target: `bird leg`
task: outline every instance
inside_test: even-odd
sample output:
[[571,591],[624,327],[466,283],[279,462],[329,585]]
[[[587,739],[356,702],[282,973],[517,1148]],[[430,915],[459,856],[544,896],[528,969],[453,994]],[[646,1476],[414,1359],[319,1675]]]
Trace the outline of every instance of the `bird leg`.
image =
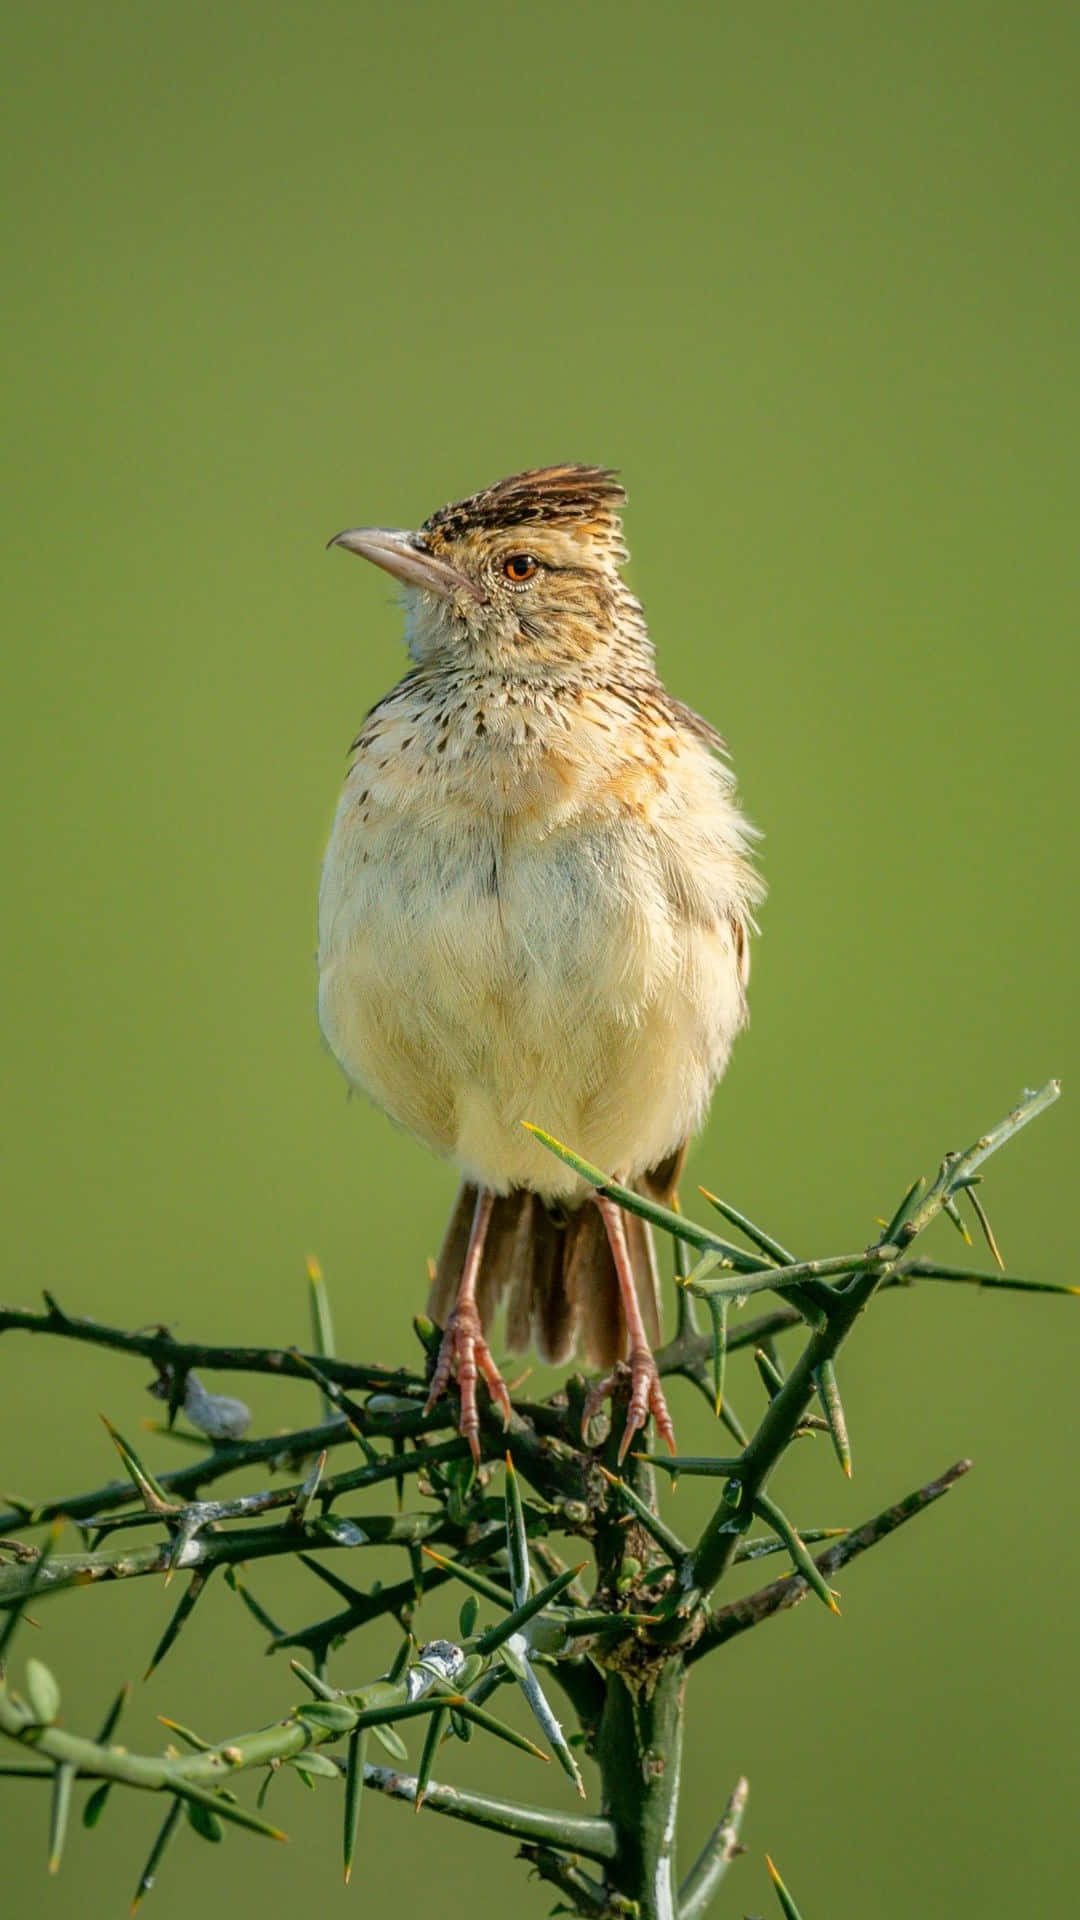
[[509,1393],[486,1342],[476,1302],[476,1291],[484,1245],[493,1207],[493,1194],[481,1188],[478,1193],[461,1277],[454,1306],[444,1332],[424,1411],[431,1412],[456,1370],[460,1399],[459,1433],[467,1440],[475,1462],[480,1464],[479,1423],[476,1394],[478,1372],[484,1376],[492,1400],[498,1403],[508,1426],[512,1412]]
[[[607,1196],[597,1192],[593,1196],[602,1218],[613,1257],[629,1339],[629,1362],[631,1373],[631,1394],[617,1460],[621,1466],[635,1433],[644,1428],[650,1413],[655,1417],[658,1430],[674,1456],[676,1452],[675,1433],[644,1324],[637,1293],[621,1207]],[[586,1398],[582,1422],[583,1429],[613,1390],[615,1377],[614,1371],[592,1387]]]

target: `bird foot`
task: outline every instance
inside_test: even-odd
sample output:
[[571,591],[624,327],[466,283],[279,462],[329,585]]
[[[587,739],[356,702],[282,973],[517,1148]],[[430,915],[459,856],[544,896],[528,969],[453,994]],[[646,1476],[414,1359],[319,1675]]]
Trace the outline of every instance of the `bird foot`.
[[472,1304],[458,1304],[451,1313],[442,1340],[424,1411],[430,1412],[455,1374],[460,1396],[459,1432],[467,1441],[475,1462],[480,1463],[479,1424],[476,1391],[478,1375],[483,1375],[492,1400],[500,1407],[505,1424],[509,1426],[512,1410],[508,1390],[485,1339],[477,1309]]
[[[650,1413],[654,1418],[659,1432],[673,1455],[677,1452],[674,1430],[661,1384],[655,1359],[648,1347],[633,1347],[629,1356],[630,1396],[617,1462],[622,1464],[635,1434],[644,1428]],[[590,1388],[585,1400],[582,1417],[583,1439],[589,1423],[609,1397],[613,1397],[624,1367],[620,1365]]]

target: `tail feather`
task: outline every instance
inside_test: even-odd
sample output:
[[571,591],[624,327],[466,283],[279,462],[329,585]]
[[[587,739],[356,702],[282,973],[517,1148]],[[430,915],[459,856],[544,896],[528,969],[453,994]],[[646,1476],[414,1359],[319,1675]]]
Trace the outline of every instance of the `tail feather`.
[[523,1344],[534,1346],[541,1359],[553,1364],[561,1364],[571,1356],[576,1346],[580,1315],[578,1306],[567,1289],[566,1268],[570,1234],[536,1199],[533,1210],[532,1261],[529,1314],[531,1337]]
[[[602,1218],[596,1206],[586,1205],[572,1218],[572,1229],[568,1229],[565,1283],[567,1295],[579,1317],[584,1349],[590,1364],[608,1370],[624,1352],[626,1345],[626,1326],[616,1272]],[[635,1277],[641,1295],[639,1269],[635,1263]]]
[[[539,1250],[533,1229],[538,1205],[535,1195],[522,1193],[513,1196],[519,1205],[522,1228],[519,1255],[505,1282],[507,1291],[506,1336],[508,1346],[514,1351],[524,1350],[530,1345],[532,1337],[532,1302],[533,1276]],[[470,1194],[476,1191],[472,1188],[466,1188]]]
[[[534,1347],[543,1360],[559,1365],[571,1356],[580,1338],[590,1364],[607,1369],[626,1352],[627,1332],[613,1259],[599,1210],[587,1202],[566,1215],[552,1213],[534,1193],[519,1190],[495,1199],[482,1258],[476,1298],[484,1329],[489,1329],[502,1297],[507,1296],[506,1343],[512,1351]],[[462,1271],[476,1199],[476,1187],[466,1181],[460,1188],[441,1248],[428,1303],[429,1315],[444,1326],[452,1309]],[[651,1342],[661,1338],[659,1282],[651,1231],[644,1219],[625,1214],[627,1238],[639,1301]],[[634,1182],[635,1188],[664,1204],[671,1204],[685,1148]]]
[[[505,1287],[505,1276],[512,1274],[529,1258],[530,1222],[528,1210],[519,1205],[519,1195],[496,1196],[486,1238],[477,1291],[477,1301],[483,1325],[490,1325]],[[475,1204],[475,1189],[470,1200]]]

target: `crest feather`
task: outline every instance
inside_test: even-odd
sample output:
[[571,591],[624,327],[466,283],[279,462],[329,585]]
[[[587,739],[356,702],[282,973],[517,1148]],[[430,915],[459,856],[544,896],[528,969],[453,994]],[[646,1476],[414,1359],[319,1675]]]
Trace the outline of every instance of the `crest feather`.
[[563,464],[514,474],[469,497],[436,510],[425,522],[420,532],[450,541],[471,532],[545,523],[612,535],[619,530],[618,509],[625,500],[625,491],[613,470],[591,465]]

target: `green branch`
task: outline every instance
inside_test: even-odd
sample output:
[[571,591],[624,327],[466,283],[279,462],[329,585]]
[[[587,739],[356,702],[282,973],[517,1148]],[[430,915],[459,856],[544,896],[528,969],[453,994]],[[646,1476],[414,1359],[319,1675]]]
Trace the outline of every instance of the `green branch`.
[[428,1541],[457,1539],[461,1531],[439,1511],[406,1514],[365,1516],[360,1521],[323,1518],[303,1527],[243,1528],[215,1532],[188,1540],[177,1558],[171,1539],[119,1553],[103,1549],[81,1554],[53,1555],[37,1587],[34,1583],[35,1565],[0,1565],[0,1607],[16,1606],[30,1593],[40,1600],[62,1589],[181,1570],[209,1572],[216,1567],[304,1552],[395,1545],[419,1546]]
[[[821,1370],[831,1363],[879,1286],[893,1275],[903,1252],[956,1194],[964,1190],[976,1168],[1058,1097],[1059,1083],[1053,1080],[1036,1093],[1028,1093],[1006,1118],[962,1153],[947,1156],[935,1182],[921,1201],[911,1190],[878,1244],[868,1250],[866,1267],[852,1274],[843,1289],[837,1289],[824,1322],[812,1331],[801,1356],[768,1406],[731,1482],[732,1501],[724,1500],[704,1531],[694,1556],[693,1594],[707,1595],[731,1564],[740,1536],[753,1515],[754,1504],[812,1402]],[[693,1604],[692,1596],[683,1596],[682,1607]]]
[[738,1837],[749,1792],[748,1782],[743,1776],[737,1782],[715,1827],[694,1865],[679,1889],[678,1920],[699,1920],[705,1913],[731,1862],[741,1850]]
[[[849,1562],[876,1545],[946,1494],[971,1469],[971,1460],[961,1459],[938,1477],[853,1530],[813,1560],[819,1577],[826,1582]],[[814,1590],[810,1580],[801,1573],[790,1574],[714,1612],[687,1659],[691,1665],[735,1636],[754,1627],[773,1614],[798,1606]]]
[[[614,1859],[617,1844],[614,1826],[606,1819],[531,1807],[429,1781],[423,1797],[424,1808],[500,1832],[520,1840],[544,1843],[603,1863]],[[382,1767],[365,1765],[364,1782],[391,1797],[412,1803],[416,1800],[417,1778]]]
[[[49,1768],[34,1768],[30,1777],[52,1777],[56,1767],[70,1768],[78,1778],[109,1782],[148,1792],[163,1792],[212,1808],[219,1817],[271,1838],[285,1839],[284,1833],[221,1792],[237,1774],[305,1756],[359,1728],[437,1711],[444,1696],[408,1702],[404,1688],[383,1683],[353,1696],[358,1703],[379,1693],[372,1705],[303,1706],[270,1726],[188,1754],[139,1755],[76,1735],[57,1725],[38,1723],[31,1708],[0,1684],[0,1731],[52,1763]],[[613,1858],[616,1839],[609,1821],[523,1805],[430,1782],[424,1796],[424,1806],[526,1840],[542,1841],[604,1861]],[[413,1802],[416,1797],[417,1779],[381,1767],[364,1765],[364,1783],[391,1797]]]
[[[68,1315],[48,1293],[44,1313],[0,1308],[0,1331],[42,1333],[123,1352],[156,1365],[159,1397],[192,1416],[192,1367],[290,1377],[321,1393],[328,1417],[315,1427],[203,1449],[182,1467],[156,1477],[110,1427],[130,1479],[38,1507],[13,1499],[0,1518],[0,1728],[17,1752],[0,1775],[50,1781],[50,1868],[58,1864],[75,1782],[97,1781],[84,1817],[92,1825],[113,1787],[165,1793],[167,1806],[136,1897],[148,1890],[183,1811],[203,1837],[220,1838],[222,1821],[280,1838],[279,1830],[235,1799],[232,1775],[294,1765],[310,1783],[344,1776],[344,1861],[349,1876],[363,1788],[506,1834],[583,1915],[700,1920],[734,1854],[746,1791],[741,1781],[675,1902],[671,1883],[686,1670],[730,1639],[815,1593],[833,1607],[830,1579],[940,1497],[968,1470],[966,1461],[843,1536],[799,1526],[768,1497],[768,1481],[787,1447],[812,1428],[827,1429],[842,1469],[850,1474],[851,1452],[834,1361],[873,1296],[923,1280],[1064,1294],[1077,1288],[914,1258],[911,1244],[941,1212],[963,1229],[958,1202],[966,1193],[994,1260],[1001,1257],[975,1183],[985,1159],[1058,1097],[1052,1081],[962,1153],[947,1155],[933,1183],[913,1182],[875,1244],[858,1252],[802,1261],[730,1203],[705,1194],[749,1250],[623,1187],[547,1136],[536,1134],[592,1185],[673,1236],[679,1285],[677,1334],[656,1356],[662,1375],[685,1379],[717,1409],[738,1451],[669,1461],[636,1451],[614,1477],[612,1435],[593,1451],[580,1437],[586,1385],[579,1375],[543,1404],[517,1402],[507,1433],[486,1403],[482,1410],[486,1459],[477,1471],[458,1433],[453,1392],[427,1415],[421,1374],[338,1361],[322,1274],[309,1268],[316,1352],[175,1342],[163,1328],[131,1333]],[[314,1671],[292,1664],[314,1698],[271,1725],[216,1746],[168,1721],[191,1751],[138,1756],[113,1743],[118,1701],[93,1741],[60,1726],[58,1685],[39,1660],[28,1660],[22,1694],[1,1676],[26,1603],[77,1586],[183,1571],[191,1576],[158,1642],[154,1662],[175,1642],[218,1566],[275,1648],[303,1647]],[[559,1763],[579,1787],[582,1749],[601,1769],[603,1818],[570,1815],[436,1783],[430,1777],[444,1739],[493,1737]],[[335,1613],[286,1632],[238,1578],[238,1563],[291,1555],[344,1603]],[[328,1684],[327,1657],[350,1635],[384,1614],[397,1619],[405,1637],[388,1676],[352,1693]],[[721,1496],[696,1545],[685,1544],[657,1511],[653,1467],[720,1480]],[[365,1591],[324,1561],[329,1549],[396,1546],[408,1557],[406,1578]],[[459,1644],[432,1639],[417,1652],[411,1627],[424,1597],[453,1578],[464,1587]],[[710,1613],[707,1597],[733,1564],[780,1550],[790,1555],[793,1572]],[[753,1432],[743,1428],[726,1393],[724,1362],[749,1347],[768,1400]],[[401,1502],[410,1475],[423,1511],[341,1515],[336,1501],[393,1480]],[[58,1555],[59,1521],[39,1552],[11,1535],[62,1514],[98,1535],[87,1552]],[[368,1731],[407,1763],[396,1723],[415,1720],[426,1732],[416,1774],[367,1763]],[[290,1482],[229,1499],[198,1497],[206,1487],[250,1466],[291,1469]],[[507,1684],[521,1689],[551,1755],[488,1711],[490,1697]],[[597,1563],[585,1580],[543,1544],[549,1532],[588,1541]],[[543,1692],[549,1675],[563,1688],[580,1726],[566,1735]],[[743,1299],[766,1288],[785,1296],[778,1307],[735,1321]],[[155,1529],[150,1544],[103,1544],[118,1529]],[[352,1462],[325,1478],[329,1450],[358,1443]],[[616,1368],[614,1432],[628,1394],[629,1369]],[[780,1355],[775,1338],[803,1327],[802,1351]],[[439,1332],[422,1320],[416,1327],[429,1359]],[[695,1298],[705,1302],[712,1326],[700,1333]],[[793,1900],[774,1873],[778,1899],[794,1915]],[[319,1751],[344,1741],[347,1757]],[[755,1515],[770,1531],[750,1536]]]
[[[343,1416],[336,1416],[330,1421],[257,1440],[234,1443],[201,1454],[193,1463],[157,1475],[159,1485],[169,1493],[182,1496],[198,1494],[199,1489],[245,1467],[264,1463],[274,1468],[296,1463],[297,1459],[353,1440]],[[132,1499],[131,1481],[111,1481],[97,1489],[32,1506],[0,1512],[0,1536],[59,1517],[78,1522],[125,1507]]]

